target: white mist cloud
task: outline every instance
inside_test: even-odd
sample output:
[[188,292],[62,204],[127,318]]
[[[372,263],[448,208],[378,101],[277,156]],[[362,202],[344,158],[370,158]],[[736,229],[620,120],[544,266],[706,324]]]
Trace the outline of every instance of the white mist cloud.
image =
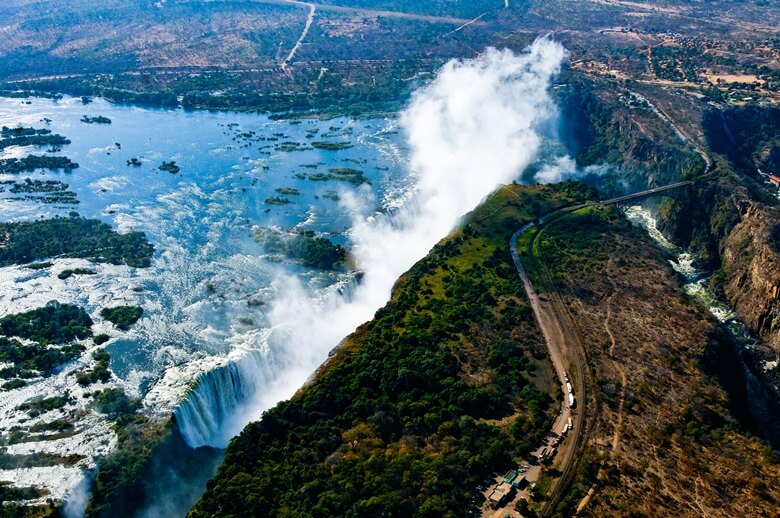
[[605,165],[594,165],[579,169],[575,161],[569,156],[558,157],[554,162],[544,165],[534,176],[535,181],[543,184],[556,183],[572,179],[572,180],[584,178],[590,176],[601,176],[605,174],[609,171],[609,166]]
[[[555,107],[548,93],[551,78],[558,72],[565,55],[563,47],[549,39],[540,39],[519,56],[508,50],[487,49],[479,58],[447,62],[433,82],[413,95],[410,105],[401,115],[400,124],[408,139],[410,150],[410,176],[415,187],[413,196],[392,216],[356,217],[351,231],[352,251],[359,268],[365,275],[350,297],[341,297],[334,288],[312,299],[294,277],[282,276],[274,282],[278,297],[268,315],[274,327],[264,353],[276,374],[273,381],[258,388],[256,396],[222,428],[220,436],[210,442],[221,447],[249,421],[259,418],[262,411],[294,393],[323,360],[328,352],[359,325],[369,320],[389,299],[394,282],[458,224],[461,217],[476,206],[500,184],[511,182],[536,159],[540,144],[536,128],[555,115]],[[345,198],[354,214],[360,214],[366,197]]]
[[84,516],[91,494],[91,486],[93,474],[85,471],[84,475],[76,486],[69,490],[65,497],[62,511],[65,518],[79,518]]

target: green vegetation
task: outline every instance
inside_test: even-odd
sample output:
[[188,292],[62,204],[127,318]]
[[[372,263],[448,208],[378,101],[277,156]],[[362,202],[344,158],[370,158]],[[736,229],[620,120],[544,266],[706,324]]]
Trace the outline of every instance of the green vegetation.
[[340,142],[318,141],[311,142],[311,146],[317,149],[332,151],[344,150],[352,147],[351,143],[347,141]]
[[[23,387],[27,384],[24,380],[16,378],[2,384],[1,388],[8,391]],[[6,377],[2,375],[4,374],[0,374],[0,377]]]
[[280,194],[284,196],[292,195],[295,196],[300,195],[300,191],[298,189],[292,188],[278,188],[274,190]]
[[34,270],[39,270],[46,269],[52,266],[54,264],[50,262],[41,262],[39,263],[31,263],[26,265],[27,268]]
[[0,469],[15,469],[35,467],[48,467],[60,465],[72,466],[85,458],[83,455],[73,454],[65,456],[41,452],[37,452],[29,454],[14,455],[5,453],[0,451]]
[[289,257],[302,260],[303,264],[309,267],[323,269],[333,269],[338,263],[343,262],[347,252],[339,245],[335,245],[329,240],[325,238],[312,238],[302,236],[291,241],[286,248],[285,252]]
[[[24,313],[8,315],[0,320],[0,340],[0,362],[13,364],[0,371],[0,378],[17,378],[5,383],[2,389],[11,390],[26,385],[22,378],[34,377],[38,374],[48,376],[62,365],[80,356],[86,348],[82,345],[74,344],[51,346],[51,344],[61,344],[90,336],[92,321],[81,307],[53,302],[46,306]],[[16,337],[38,342],[24,345],[19,341],[9,337]]]
[[33,433],[50,432],[48,431],[61,432],[73,429],[74,427],[73,423],[66,419],[58,419],[51,421],[38,423],[30,427],[29,431]]
[[167,162],[163,161],[163,162],[158,168],[162,171],[166,171],[172,174],[180,173],[180,167],[173,161]]
[[142,479],[141,472],[148,465],[151,455],[163,442],[169,432],[170,423],[164,429],[161,424],[135,412],[141,401],[127,397],[121,389],[114,388],[95,393],[95,409],[108,415],[114,422],[113,428],[118,438],[118,446],[107,456],[98,461],[98,472],[95,479],[92,497],[86,512],[87,517],[124,516],[128,508],[140,502],[134,501],[140,498],[137,487]]
[[91,124],[111,124],[112,122],[110,119],[104,116],[90,116],[84,115],[80,120],[80,122]]
[[[62,182],[54,180],[32,180],[26,177],[23,182],[6,182],[12,186],[7,191],[16,194],[23,193],[27,194],[22,198],[11,198],[46,203],[67,204],[74,205],[80,203],[76,198],[76,192],[68,191],[69,185]],[[0,186],[0,192],[3,192],[4,188]]]
[[[0,481],[0,502],[20,501],[25,500],[31,500],[39,498],[46,495],[46,493],[37,488],[29,487],[20,488],[16,487],[11,487],[9,482],[4,481]],[[4,514],[0,513],[0,517],[7,516]],[[15,515],[7,515],[11,516]]]
[[120,234],[113,230],[108,224],[95,220],[73,217],[23,222],[0,223],[0,235],[4,236],[4,246],[0,248],[0,266],[29,263],[38,260],[54,257],[86,258],[93,261],[114,264],[125,264],[135,267],[148,267],[153,253],[153,247],[146,239],[143,232],[132,232],[125,234]]
[[55,301],[50,303],[43,307],[22,313],[9,315],[0,318],[0,334],[10,337],[15,337],[32,340],[44,345],[67,342],[92,336],[91,327],[93,323],[90,317],[81,307],[67,304],[61,304]]
[[336,245],[326,238],[315,238],[309,235],[300,235],[286,237],[272,231],[259,230],[254,233],[254,239],[262,244],[267,253],[280,253],[290,258],[299,260],[308,267],[330,270],[334,269],[339,263],[343,262],[346,256],[346,252],[340,245]]
[[[554,282],[567,283],[583,269],[600,269],[609,256],[609,247],[611,243],[605,242],[601,238],[607,231],[614,232],[617,227],[625,232],[642,232],[634,227],[615,210],[589,207],[563,216],[550,223],[539,236],[535,244],[539,256],[544,257],[544,263]],[[581,252],[587,250],[586,255]]]
[[51,130],[45,129],[35,129],[37,128],[19,126],[12,128],[3,125],[0,129],[0,138],[4,139],[47,135],[51,134]]
[[43,129],[38,130],[31,128],[9,128],[3,127],[0,131],[0,150],[13,146],[60,146],[70,144],[70,140],[58,134],[51,134],[51,130]]
[[66,269],[58,274],[58,278],[64,280],[69,278],[74,275],[95,275],[96,271],[91,269],[79,268],[73,269]]
[[338,193],[334,191],[330,190],[322,194],[322,198],[329,199],[337,202],[341,199]]
[[134,167],[138,167],[142,166],[142,163],[139,158],[135,157],[131,158],[132,159],[127,160],[127,165],[130,166]]
[[[22,345],[18,340],[10,340],[5,337],[0,337],[0,361],[12,363],[14,367],[6,367],[0,371],[0,378],[12,378],[18,376],[28,376],[37,371],[46,376],[50,374],[60,366],[80,356],[85,349],[82,345],[74,344],[61,347],[48,347],[38,344]],[[17,388],[26,384],[21,380],[13,380],[2,387],[7,390]]]
[[133,324],[139,320],[143,314],[143,308],[136,306],[131,306],[128,305],[109,308],[103,308],[100,312],[100,316],[113,323],[119,330],[127,331],[130,327]]
[[110,336],[106,334],[99,334],[93,337],[93,342],[97,345],[101,345],[105,343],[110,340]]
[[140,405],[140,400],[128,397],[121,388],[109,388],[94,393],[94,406],[95,410],[106,415],[111,420],[118,421],[134,414]]
[[304,143],[293,142],[284,142],[273,147],[275,151],[285,152],[306,151],[313,149],[313,148]]
[[274,197],[269,197],[265,199],[265,204],[274,205],[286,205],[291,203],[291,202],[288,198],[276,196],[272,196]]
[[0,174],[18,174],[24,172],[32,172],[38,169],[45,169],[54,170],[61,169],[66,171],[70,171],[79,167],[78,163],[72,162],[69,158],[60,156],[44,156],[30,155],[20,159],[13,158],[5,159],[0,159]]
[[549,428],[551,398],[533,385],[530,379],[543,357],[543,342],[508,251],[509,235],[522,224],[555,207],[592,195],[584,185],[569,183],[554,187],[527,188],[512,186],[501,189],[467,219],[465,227],[440,243],[397,282],[391,301],[344,343],[341,349],[295,397],[266,412],[260,422],[250,424],[231,444],[221,468],[190,516],[272,516],[464,516],[477,483],[492,471],[499,471],[519,457],[524,457]]
[[363,171],[350,168],[331,168],[328,173],[299,173],[297,176],[301,178],[307,178],[312,181],[328,181],[332,180],[339,181],[345,181],[355,185],[360,185],[364,183],[370,184],[369,180],[365,177]]
[[93,359],[97,362],[94,368],[76,373],[77,383],[84,387],[88,386],[93,383],[100,382],[106,382],[110,380],[112,375],[108,369],[110,362],[110,355],[104,350],[100,350],[93,353]]
[[48,398],[33,399],[18,406],[18,410],[26,411],[30,417],[36,417],[44,413],[61,408],[67,405],[71,401],[67,395],[65,396],[55,396]]

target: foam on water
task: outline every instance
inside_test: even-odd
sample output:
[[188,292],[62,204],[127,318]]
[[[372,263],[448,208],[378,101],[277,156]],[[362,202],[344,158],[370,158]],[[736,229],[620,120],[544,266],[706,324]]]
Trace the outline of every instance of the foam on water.
[[[393,121],[339,119],[292,124],[257,115],[156,110],[111,105],[100,99],[85,107],[78,99],[20,101],[0,98],[0,125],[46,127],[73,140],[59,152],[82,165],[70,173],[52,171],[0,176],[0,180],[57,179],[69,184],[81,203],[75,208],[0,198],[4,220],[26,220],[65,215],[74,208],[83,216],[108,221],[120,231],[143,230],[156,249],[151,268],[141,269],[91,263],[80,259],[55,259],[50,269],[0,268],[0,316],[35,309],[53,300],[84,306],[96,322],[93,331],[113,336],[104,348],[111,354],[112,382],[89,386],[90,391],[116,386],[143,399],[146,413],[165,417],[175,410],[180,422],[196,421],[216,409],[214,422],[182,427],[190,444],[202,444],[208,435],[221,445],[238,430],[220,422],[248,393],[274,381],[277,369],[287,368],[267,347],[267,302],[276,296],[270,282],[278,274],[296,276],[307,293],[344,284],[351,276],[313,271],[291,263],[271,264],[252,236],[253,226],[302,227],[318,233],[342,233],[352,220],[351,212],[320,196],[330,188],[348,192],[353,187],[297,178],[303,164],[317,163],[321,169],[344,166],[344,159],[359,160],[376,196],[383,198],[388,186],[404,182],[398,168],[402,160],[386,150],[401,148],[400,138],[382,130]],[[95,345],[86,340],[87,351],[80,358],[50,378],[31,380],[26,387],[5,392],[0,402],[0,430],[66,417],[77,418],[77,433],[71,437],[22,443],[10,447],[9,453],[51,452],[86,456],[77,466],[0,471],[0,479],[46,488],[56,500],[69,493],[81,503],[84,495],[77,490],[84,471],[94,467],[94,458],[110,451],[117,442],[108,422],[89,408],[90,400],[76,383],[74,373],[92,365]],[[259,143],[238,137],[239,132],[255,131],[258,138],[284,132],[293,141],[306,142],[306,130],[341,126],[354,133],[357,146],[338,152],[315,150],[267,155],[258,152]],[[101,308],[123,304],[143,306],[145,316],[127,332],[119,332],[98,316]],[[15,407],[34,396],[58,395],[68,391],[75,403],[31,420]],[[301,192],[288,207],[270,208],[263,201],[280,187],[294,187]],[[45,149],[14,147],[0,151],[2,159],[44,153]],[[83,113],[109,116],[112,125],[89,125],[78,122]],[[182,170],[177,176],[155,169],[164,160],[175,160]],[[87,267],[97,273],[57,279],[59,271]],[[126,160],[139,157],[142,167],[128,167]],[[184,396],[209,393],[207,399]],[[74,517],[84,512],[74,503]]]

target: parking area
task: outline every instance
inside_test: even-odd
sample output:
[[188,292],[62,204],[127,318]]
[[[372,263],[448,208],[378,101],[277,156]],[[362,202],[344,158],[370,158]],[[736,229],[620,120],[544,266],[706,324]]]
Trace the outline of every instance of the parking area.
[[519,462],[510,469],[502,473],[494,473],[478,485],[472,502],[475,508],[471,516],[479,516],[483,518],[521,518],[522,514],[517,509],[522,509],[523,505],[518,505],[521,499],[531,502],[531,496],[546,466],[554,466],[556,462],[561,449],[565,447],[572,425],[571,417],[569,412],[564,412],[559,415],[554,424],[553,431],[547,434],[542,443],[526,460]]

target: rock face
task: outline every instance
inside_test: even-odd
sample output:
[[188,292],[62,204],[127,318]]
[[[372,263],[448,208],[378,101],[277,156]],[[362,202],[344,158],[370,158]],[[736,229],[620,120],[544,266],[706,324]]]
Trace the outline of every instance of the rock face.
[[777,301],[780,297],[780,255],[774,246],[773,230],[778,221],[776,211],[752,202],[747,202],[742,205],[742,219],[722,241],[722,266],[726,279],[724,290],[726,296],[751,330],[762,337],[776,352],[780,352],[780,305]]
[[598,188],[605,193],[625,192],[690,178],[694,180],[694,186],[688,193],[676,199],[664,198],[650,200],[646,203],[656,214],[659,228],[670,240],[697,253],[704,268],[715,271],[716,290],[729,301],[751,331],[762,338],[776,353],[780,353],[780,248],[780,230],[780,204],[757,171],[773,171],[776,156],[780,154],[780,127],[777,110],[760,108],[715,110],[685,99],[673,99],[674,104],[660,92],[654,92],[651,101],[665,114],[689,113],[688,119],[701,121],[686,130],[688,134],[702,133],[706,138],[706,152],[711,163],[706,174],[702,174],[703,162],[690,144],[690,139],[671,129],[670,122],[645,106],[625,107],[634,94],[629,91],[606,91],[597,85],[577,85],[562,101],[567,118],[574,121],[565,142],[581,165],[604,163],[620,164],[620,173],[603,178]]

